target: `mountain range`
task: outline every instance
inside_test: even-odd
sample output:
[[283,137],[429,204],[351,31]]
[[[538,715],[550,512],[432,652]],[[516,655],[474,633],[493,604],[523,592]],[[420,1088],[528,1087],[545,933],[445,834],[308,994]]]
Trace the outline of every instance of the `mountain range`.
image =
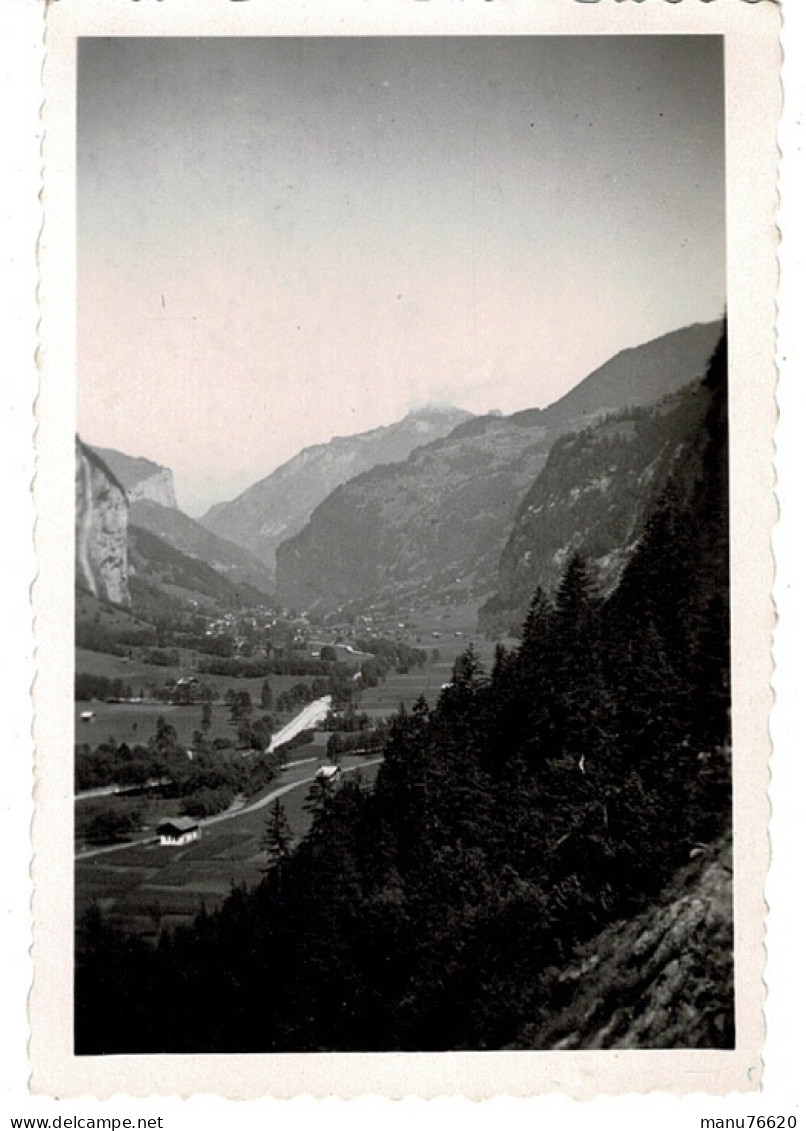
[[[456,424],[469,418],[470,413],[446,406],[427,406],[388,426],[308,448],[229,504],[219,504],[213,524],[233,529],[243,544],[236,543],[183,513],[177,506],[172,470],[150,460],[103,447],[92,448],[77,439],[76,490],[77,506],[76,575],[79,586],[92,595],[127,607],[132,603],[147,616],[165,614],[190,601],[214,602],[230,607],[247,598],[254,603],[268,600],[273,587],[271,566],[276,538],[304,524],[315,504],[345,477],[383,461],[403,460],[416,446],[448,433]],[[248,547],[251,542],[265,555],[262,559]]]
[[537,583],[551,592],[571,550],[585,553],[604,593],[617,581],[648,511],[659,494],[689,433],[700,424],[704,401],[698,387],[722,328],[716,323],[687,327],[616,355],[550,407],[477,417],[461,409],[431,406],[411,413],[392,425],[307,448],[231,502],[216,505],[198,522],[178,510],[171,469],[109,448],[77,447],[77,577],[84,590],[124,606],[132,593],[153,609],[157,589],[168,602],[210,600],[231,607],[243,599],[267,601],[273,587],[270,564],[276,561],[276,599],[287,607],[327,613],[352,604],[450,597],[481,602],[481,624],[494,634],[520,624]]
[[237,587],[245,585],[266,595],[272,591],[272,578],[264,563],[243,547],[221,538],[181,511],[177,506],[172,470],[142,457],[133,457],[111,448],[95,448],[94,452],[124,488],[128,503],[129,523],[155,536],[180,553],[204,563]]
[[340,485],[380,464],[393,464],[407,459],[415,449],[448,435],[457,425],[471,417],[469,412],[449,406],[430,405],[411,412],[396,423],[351,436],[336,436],[328,442],[308,447],[231,501],[216,504],[200,520],[201,524],[218,535],[250,550],[274,571],[276,550],[281,543],[295,534],[304,526],[315,507]]
[[[501,416],[476,417],[458,425],[449,436],[417,449],[403,462],[373,468],[339,487],[316,508],[305,527],[277,549],[277,597],[282,603],[304,609],[334,609],[351,603],[407,599],[427,593],[433,597],[452,591],[473,599],[495,590],[502,555],[524,496],[533,489],[556,441],[594,427],[611,413],[654,405],[704,374],[720,333],[720,323],[691,326],[618,354],[550,407]],[[621,481],[612,475],[598,500],[607,509],[620,492]],[[564,544],[551,546],[559,561],[573,540],[572,531]],[[631,475],[635,483],[645,483],[640,467]],[[634,446],[651,460],[656,453]],[[577,489],[567,476],[567,493]],[[554,506],[563,506],[569,499],[555,499]],[[662,478],[661,466],[652,482]]]
[[76,585],[81,597],[76,606],[77,623],[84,629],[89,618],[96,626],[107,605],[129,610],[136,620],[153,623],[156,619],[200,606],[225,609],[268,602],[265,567],[239,547],[231,546],[204,529],[176,508],[171,470],[109,449],[93,449],[76,437],[76,478],[75,567]]
[[[529,600],[519,644],[497,643],[491,668],[471,641],[457,657],[433,707],[424,696],[389,720],[376,777],[368,787],[356,773],[310,800],[311,825],[298,842],[279,800],[265,823],[260,883],[238,883],[212,913],[203,902],[191,923],[138,938],[95,900],[76,924],[75,1048],[78,1055],[343,1052],[424,1053],[510,1049],[730,1050],[736,1048],[733,902],[728,359],[726,327],[689,327],[609,362],[571,395],[545,410],[468,420],[399,463],[380,465],[339,487],[317,507],[305,529],[278,548],[279,582],[295,567],[310,586],[321,582],[320,608],[341,591],[358,592],[363,604],[446,585],[493,590],[482,616],[507,619]],[[156,592],[224,587],[214,598],[226,601],[233,588],[221,575],[128,521],[129,500],[114,471],[77,443],[77,566],[99,599],[124,564],[134,601],[143,578]],[[161,727],[144,754],[188,771],[185,751],[172,727]],[[224,752],[207,763],[220,774]],[[121,530],[129,555],[118,555]]]

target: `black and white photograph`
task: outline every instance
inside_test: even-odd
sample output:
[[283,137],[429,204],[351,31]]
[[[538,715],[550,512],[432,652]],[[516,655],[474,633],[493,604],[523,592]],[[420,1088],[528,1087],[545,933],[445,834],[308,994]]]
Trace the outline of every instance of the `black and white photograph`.
[[145,1053],[731,1048],[734,1042],[727,380],[730,313],[726,308],[723,53],[721,37],[82,39],[78,47],[78,433],[76,448],[75,879],[75,1053]]
[[119,21],[56,7],[46,70],[42,385],[37,444],[60,458],[38,472],[38,540],[59,548],[37,575],[41,629],[62,628],[58,647],[38,651],[35,820],[33,1050],[36,1085],[62,1094],[437,1095],[756,1090],[760,1082],[770,680],[774,265],[767,158],[772,87],[759,80],[737,115],[739,79],[753,85],[751,11],[629,14],[541,22],[499,16],[483,34],[478,16],[428,31],[426,3],[393,34],[379,19],[289,18],[233,34],[241,4],[201,26],[164,5],[143,25],[134,4]]

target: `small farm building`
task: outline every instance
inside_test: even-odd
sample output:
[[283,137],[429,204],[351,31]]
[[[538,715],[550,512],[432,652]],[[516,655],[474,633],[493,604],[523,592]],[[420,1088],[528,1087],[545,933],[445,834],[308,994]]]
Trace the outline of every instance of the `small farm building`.
[[156,830],[159,836],[161,845],[172,846],[180,846],[198,840],[201,834],[201,829],[198,821],[187,817],[178,817],[161,820],[158,824]]

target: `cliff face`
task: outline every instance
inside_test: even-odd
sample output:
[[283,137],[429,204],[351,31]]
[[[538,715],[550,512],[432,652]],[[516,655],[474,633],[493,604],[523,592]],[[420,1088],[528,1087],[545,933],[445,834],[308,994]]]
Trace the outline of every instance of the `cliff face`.
[[76,583],[96,597],[120,605],[129,606],[127,533],[128,529],[128,504],[124,488],[103,461],[76,437],[76,520],[75,561]]
[[172,470],[142,457],[133,457],[113,449],[93,448],[94,452],[110,470],[125,492],[129,505],[130,523],[150,532],[179,552],[207,564],[237,586],[247,586],[267,594],[272,590],[271,573],[260,559],[242,547],[219,537],[179,510],[175,495]]
[[170,508],[177,508],[172,471],[147,459],[131,457],[113,449],[95,448],[94,450],[103,462],[108,467],[125,490],[129,503],[146,500]]

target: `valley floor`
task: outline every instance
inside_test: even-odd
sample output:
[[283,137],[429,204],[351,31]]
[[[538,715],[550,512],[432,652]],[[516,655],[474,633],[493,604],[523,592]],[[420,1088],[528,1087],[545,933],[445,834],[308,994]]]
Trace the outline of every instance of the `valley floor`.
[[[196,842],[179,848],[158,845],[153,828],[134,841],[78,851],[75,864],[75,898],[78,917],[94,902],[127,931],[154,936],[164,927],[192,920],[203,902],[209,911],[225,899],[234,884],[256,884],[262,876],[266,861],[261,845],[269,804],[281,797],[296,842],[306,835],[312,817],[303,806],[320,761],[317,752],[302,746],[272,788],[257,799],[201,821],[202,837]],[[344,758],[343,773],[358,774],[367,782],[373,781],[381,759]]]

